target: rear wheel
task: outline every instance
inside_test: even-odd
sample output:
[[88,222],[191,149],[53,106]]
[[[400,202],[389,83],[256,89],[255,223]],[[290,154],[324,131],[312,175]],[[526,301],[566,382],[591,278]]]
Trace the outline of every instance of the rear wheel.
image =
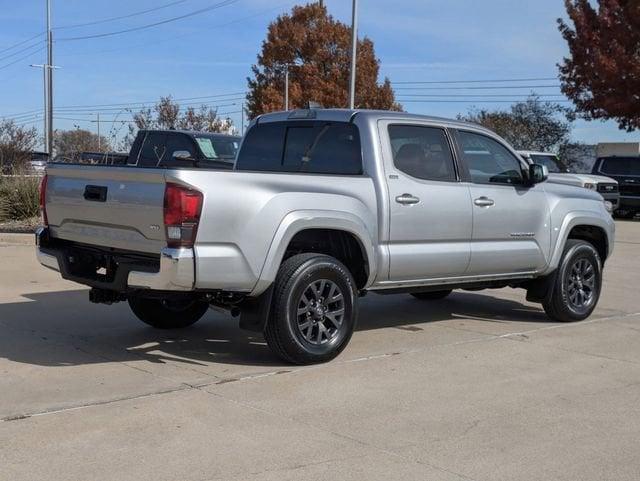
[[175,329],[188,327],[198,321],[206,312],[209,306],[206,302],[193,299],[177,299],[173,300],[137,296],[133,297],[129,297],[128,302],[131,309],[138,318],[145,323],[159,329]]
[[323,362],[333,359],[345,348],[351,337],[356,323],[357,312],[355,283],[351,274],[345,266],[334,258],[325,255],[309,253],[296,255],[286,260],[280,268],[275,282],[272,309],[264,334],[267,343],[274,353],[287,362],[298,364],[307,364]]
[[419,292],[411,293],[412,296],[418,299],[423,300],[439,300],[445,298],[452,293],[451,289],[447,290],[437,291],[423,292]]
[[600,258],[596,250],[590,243],[580,240],[571,239],[567,242],[551,293],[543,302],[544,310],[551,319],[564,322],[582,320],[588,317],[592,313],[596,306],[601,292],[602,270]]

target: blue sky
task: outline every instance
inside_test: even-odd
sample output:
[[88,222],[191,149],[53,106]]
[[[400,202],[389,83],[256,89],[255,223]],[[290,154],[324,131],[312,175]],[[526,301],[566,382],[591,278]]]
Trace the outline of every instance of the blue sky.
[[[207,101],[240,122],[238,93],[245,90],[247,77],[265,36],[267,23],[298,2],[281,0],[239,0],[234,4],[170,23],[139,31],[100,38],[66,41],[62,39],[122,30],[163,20],[207,7],[222,0],[183,0],[172,6],[139,16],[77,28],[55,29],[55,64],[63,67],[55,73],[55,107],[152,101],[169,93],[175,98],[209,97]],[[564,15],[563,1],[559,0],[540,0],[533,2],[506,0],[393,0],[360,0],[360,33],[373,39],[382,67],[382,74],[394,82],[555,77],[557,63],[566,53],[566,47],[557,30],[555,19]],[[44,53],[35,39],[9,51],[1,51],[41,32],[45,25],[45,0],[0,0],[0,117],[42,109],[42,72],[28,64],[44,62]],[[467,90],[397,90],[397,94],[407,111],[450,117],[473,108],[508,108],[508,101],[524,96],[533,90],[541,94],[559,95],[559,88],[550,87],[533,89]],[[53,0],[53,27],[93,22],[173,3],[169,0],[109,0]],[[614,123],[577,121],[573,135],[575,140],[591,143],[603,141],[639,141],[640,132],[628,133],[618,130]],[[91,108],[72,107],[56,114],[55,127],[65,129],[75,125],[96,130]],[[351,2],[347,0],[324,0],[332,14],[345,22],[350,22]],[[105,121],[128,119],[126,113],[102,108],[102,132],[120,124]],[[441,102],[407,102],[415,94],[443,95],[429,98]],[[482,84],[487,85],[555,85],[555,80],[513,84]],[[26,113],[20,120],[40,128],[42,122]],[[506,97],[493,97],[507,102],[481,101],[489,94],[500,94]]]

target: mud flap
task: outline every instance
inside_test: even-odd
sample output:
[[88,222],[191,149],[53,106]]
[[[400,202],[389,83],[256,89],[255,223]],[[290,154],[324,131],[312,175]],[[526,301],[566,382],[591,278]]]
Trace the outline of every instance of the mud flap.
[[271,308],[273,293],[273,285],[272,285],[259,296],[255,298],[247,298],[238,306],[241,311],[239,325],[240,329],[256,332],[263,332],[269,319]]

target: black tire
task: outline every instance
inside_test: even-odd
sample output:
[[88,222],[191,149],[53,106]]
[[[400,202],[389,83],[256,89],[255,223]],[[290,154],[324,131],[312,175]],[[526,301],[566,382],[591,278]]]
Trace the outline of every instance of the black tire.
[[602,264],[597,250],[587,241],[571,239],[567,241],[552,289],[543,302],[543,307],[547,315],[555,321],[568,322],[583,320],[590,316],[597,304],[601,292],[602,278]]
[[357,293],[354,280],[348,269],[336,259],[326,255],[311,253],[294,255],[282,263],[275,281],[271,312],[264,333],[268,345],[275,354],[287,362],[297,364],[309,364],[325,362],[334,358],[346,347],[353,333],[357,318]]
[[190,299],[180,300],[167,300],[138,296],[128,298],[129,305],[134,314],[143,322],[155,328],[162,329],[176,329],[185,328],[193,324],[203,317],[209,307],[207,303],[202,301]]
[[452,293],[451,289],[447,290],[435,291],[423,292],[419,292],[411,293],[412,296],[420,300],[439,300],[445,298]]

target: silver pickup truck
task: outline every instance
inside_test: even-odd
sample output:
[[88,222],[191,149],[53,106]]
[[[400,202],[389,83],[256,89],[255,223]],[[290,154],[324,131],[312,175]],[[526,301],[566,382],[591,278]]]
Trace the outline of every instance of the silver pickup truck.
[[492,132],[473,124],[396,112],[321,109],[274,113],[253,120],[243,141],[233,171],[191,167],[167,168],[49,165],[40,196],[45,226],[37,232],[37,256],[43,265],[59,271],[63,278],[90,286],[90,301],[104,303],[127,301],[137,318],[157,328],[182,328],[195,323],[212,305],[240,316],[240,328],[263,332],[269,347],[284,360],[300,364],[326,361],[338,355],[349,341],[357,321],[357,298],[367,292],[408,294],[424,302],[445,298],[454,289],[523,288],[529,300],[541,303],[551,319],[562,321],[582,320],[593,312],[601,292],[602,268],[614,245],[614,223],[600,195],[582,188],[545,182],[546,169],[539,165],[527,165],[507,143]]

